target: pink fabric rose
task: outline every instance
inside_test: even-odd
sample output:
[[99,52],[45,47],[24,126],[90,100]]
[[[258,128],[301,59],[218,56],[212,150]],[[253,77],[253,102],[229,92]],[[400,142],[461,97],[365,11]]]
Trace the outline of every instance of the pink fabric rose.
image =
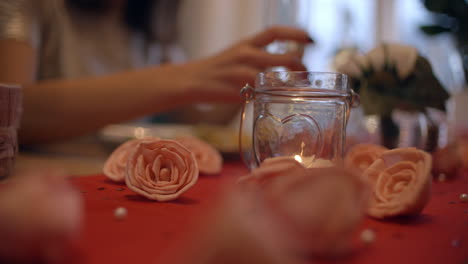
[[[246,264],[250,263],[293,264],[306,263],[294,252],[290,252],[291,238],[285,229],[275,217],[265,201],[257,193],[235,188],[223,191],[223,196],[218,198],[215,207],[202,214],[197,223],[194,233],[190,235],[184,244],[177,243],[164,253],[157,263],[194,264]],[[179,254],[182,247],[185,254]]]
[[344,161],[344,166],[349,169],[353,169],[359,172],[359,173],[363,173],[383,152],[388,149],[380,145],[370,144],[357,144],[350,149],[346,154]]
[[373,187],[373,193],[371,196],[368,214],[373,217],[380,219],[390,217],[404,215],[413,215],[421,212],[429,200],[430,196],[431,182],[431,167],[432,159],[430,154],[415,148],[400,148],[383,152],[380,157],[364,172],[364,176],[369,180]]
[[[302,257],[289,249],[292,242],[288,231],[276,218],[273,212],[259,193],[235,186],[232,188],[223,190],[222,197],[216,198],[217,202],[214,207],[200,215],[194,232],[182,244],[178,243],[170,247],[157,262],[159,263],[192,264],[236,264],[259,263],[279,264],[286,263],[291,264],[308,263]],[[184,248],[184,254],[180,254],[180,248]]]
[[197,163],[194,154],[180,143],[174,140],[168,140],[158,139],[160,140],[144,141],[137,144],[135,151],[131,153],[128,160],[125,180],[126,184],[131,190],[152,200],[163,201],[168,201],[176,199],[183,193],[193,186],[197,181],[199,172]]
[[468,168],[468,139],[461,139],[463,140],[459,140],[457,152],[459,158],[461,162],[461,168],[466,169]]
[[217,174],[221,172],[223,161],[222,157],[218,150],[209,144],[195,137],[186,136],[175,139],[194,153],[199,169],[200,173],[209,174]]
[[356,175],[337,167],[323,168],[305,168],[293,159],[273,158],[263,163],[249,175],[240,179],[239,183],[248,188],[255,191],[255,187],[264,196],[283,223],[295,237],[296,243],[295,249],[311,252],[317,255],[338,255],[346,252],[350,246],[350,238],[360,222],[367,204],[368,186]]
[[[105,176],[112,180],[116,182],[125,182],[125,176],[128,158],[133,151],[135,151],[137,144],[146,139],[134,139],[126,142],[121,145],[114,150],[106,161],[103,168],[103,172]],[[154,138],[151,140],[158,140],[158,138]]]
[[79,233],[83,211],[81,196],[68,182],[63,175],[46,171],[42,172],[32,172],[14,176],[10,182],[0,188],[0,263],[12,261],[32,263],[67,263],[72,252],[73,244]]
[[432,171],[434,176],[436,177],[440,174],[444,174],[448,177],[454,177],[457,173],[462,164],[461,156],[458,154],[461,144],[452,144],[445,147],[435,150],[432,154]]

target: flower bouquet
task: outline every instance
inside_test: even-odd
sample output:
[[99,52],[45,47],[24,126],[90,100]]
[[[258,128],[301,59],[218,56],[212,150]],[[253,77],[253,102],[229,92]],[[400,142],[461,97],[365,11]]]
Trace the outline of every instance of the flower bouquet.
[[[434,108],[445,112],[445,102],[450,96],[432,72],[432,68],[427,59],[420,55],[414,47],[397,44],[381,44],[365,54],[361,54],[355,49],[346,49],[339,52],[334,59],[333,66],[336,70],[349,76],[352,88],[360,95],[362,108],[366,115],[377,115],[380,119],[382,144],[389,148],[396,148],[399,137],[399,128],[393,119],[392,113],[397,109],[409,112],[423,113],[432,127],[436,127],[427,112],[427,108]],[[437,132],[429,129],[433,133],[428,136],[428,141],[425,147],[428,151],[434,149],[437,136]]]

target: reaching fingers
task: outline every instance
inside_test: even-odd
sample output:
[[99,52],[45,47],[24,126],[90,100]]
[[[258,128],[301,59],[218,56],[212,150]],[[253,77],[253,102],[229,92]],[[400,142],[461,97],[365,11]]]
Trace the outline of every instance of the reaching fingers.
[[262,71],[269,67],[280,66],[286,67],[290,70],[295,71],[305,71],[306,69],[304,65],[302,64],[300,54],[291,53],[283,54],[273,54],[269,53],[262,49],[247,46],[240,50],[237,54],[237,61],[242,64],[249,65],[256,68],[260,71]]
[[303,43],[313,43],[313,41],[308,34],[304,31],[296,28],[290,27],[278,26],[274,26],[258,34],[247,40],[247,43],[259,47],[263,47],[267,45],[276,40],[286,40],[295,41]]
[[287,68],[292,71],[305,71],[307,70],[301,61],[300,57],[293,54],[271,54],[267,52],[263,51],[258,51],[256,59],[251,62],[259,67],[266,68],[277,66],[282,66]]

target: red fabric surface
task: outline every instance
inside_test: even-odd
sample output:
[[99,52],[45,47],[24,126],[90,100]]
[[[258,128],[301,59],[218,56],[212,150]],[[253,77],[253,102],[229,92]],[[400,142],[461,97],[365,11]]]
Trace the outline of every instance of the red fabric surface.
[[[166,203],[151,202],[135,194],[122,185],[110,182],[102,175],[78,177],[73,179],[74,185],[82,191],[85,203],[84,229],[79,244],[81,254],[78,263],[155,263],[159,255],[171,246],[181,244],[194,226],[194,222],[216,199],[224,187],[248,171],[239,163],[229,163],[224,165],[222,176],[201,176],[198,183],[177,201]],[[468,193],[468,171],[461,176],[453,181],[443,182],[434,182],[431,201],[419,217],[384,222],[366,218],[359,230],[370,228],[376,232],[376,240],[368,246],[357,240],[355,254],[333,262],[342,263],[456,263],[464,264],[468,262],[468,203],[462,203],[459,198],[461,193]],[[128,210],[128,217],[122,221],[114,218],[114,209],[121,206]]]

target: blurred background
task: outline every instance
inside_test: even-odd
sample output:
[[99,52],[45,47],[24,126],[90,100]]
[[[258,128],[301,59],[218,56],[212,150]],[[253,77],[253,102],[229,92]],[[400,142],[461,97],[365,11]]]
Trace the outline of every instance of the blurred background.
[[[310,71],[332,71],[332,60],[340,49],[355,48],[364,53],[385,42],[405,44],[415,46],[420,53],[429,60],[435,75],[446,89],[459,104],[450,101],[448,115],[442,117],[455,120],[452,124],[465,124],[468,132],[468,116],[463,106],[468,99],[468,93],[463,95],[466,86],[463,63],[462,53],[468,15],[466,0],[261,0],[203,0],[191,1],[183,1],[178,14],[178,40],[176,49],[166,49],[164,62],[181,62],[213,55],[227,48],[238,41],[259,32],[273,24],[297,25],[307,31],[315,39],[315,44],[306,46],[304,51],[303,62]],[[110,125],[99,132],[99,139],[114,147],[131,137],[141,137],[154,135],[174,137],[180,134],[196,134],[214,145],[219,149],[238,158],[237,142],[240,108],[240,104],[230,105],[197,104],[153,117],[149,117],[128,126]],[[363,130],[371,135],[358,140],[373,141],[372,137],[378,138],[375,119],[365,119],[362,113],[352,115],[348,126],[348,135],[364,135]],[[438,120],[439,130],[439,146],[447,145],[450,138],[446,120]],[[71,149],[86,156],[90,155],[89,147],[82,151],[83,141]],[[108,149],[103,152],[100,148],[94,151],[107,157]],[[458,18],[447,15],[447,12],[461,14]],[[59,147],[57,151],[54,146],[52,152],[65,152]],[[191,124],[189,126],[173,125],[175,123]],[[465,70],[468,61],[465,54]],[[143,128],[154,125],[151,130]],[[429,26],[424,33],[423,26]]]
[[[309,18],[301,21],[301,26],[311,34],[316,41],[316,45],[305,48],[304,62],[310,71],[325,71],[330,70],[330,61],[339,49],[351,47],[356,47],[364,53],[382,42],[394,42],[416,46],[421,54],[429,59],[436,75],[446,88],[452,93],[460,91],[464,85],[462,59],[458,51],[456,40],[453,34],[440,34],[433,36],[428,35],[421,30],[421,26],[434,24],[434,13],[428,10],[426,5],[455,4],[458,0],[425,1],[421,0],[300,0],[292,2],[299,2],[303,7],[298,15]],[[271,5],[291,2],[287,0],[197,0],[199,1],[184,1],[181,12],[181,42],[188,58],[198,58],[216,53],[237,40],[259,31],[269,24],[273,23],[269,17]]]

